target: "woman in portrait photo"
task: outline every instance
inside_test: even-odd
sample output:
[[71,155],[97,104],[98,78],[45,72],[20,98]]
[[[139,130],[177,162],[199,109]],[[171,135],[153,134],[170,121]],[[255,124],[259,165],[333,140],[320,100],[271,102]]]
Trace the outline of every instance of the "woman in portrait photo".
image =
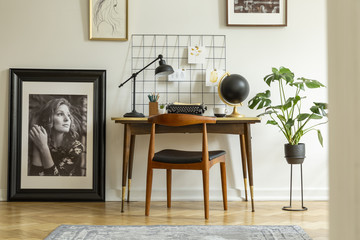
[[[29,176],[86,176],[85,146],[82,142],[80,132],[87,128],[80,124],[86,123],[86,119],[79,119],[81,116],[67,99],[62,97],[61,98],[53,97],[37,110],[32,113],[29,129]],[[86,98],[81,101],[86,105]]]

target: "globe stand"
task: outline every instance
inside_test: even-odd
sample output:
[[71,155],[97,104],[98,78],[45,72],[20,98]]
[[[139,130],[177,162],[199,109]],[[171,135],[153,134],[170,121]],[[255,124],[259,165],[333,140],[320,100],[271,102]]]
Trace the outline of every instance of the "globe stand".
[[227,117],[231,117],[238,118],[243,117],[246,115],[240,114],[237,110],[237,106],[233,106],[233,112],[229,115],[225,116]]

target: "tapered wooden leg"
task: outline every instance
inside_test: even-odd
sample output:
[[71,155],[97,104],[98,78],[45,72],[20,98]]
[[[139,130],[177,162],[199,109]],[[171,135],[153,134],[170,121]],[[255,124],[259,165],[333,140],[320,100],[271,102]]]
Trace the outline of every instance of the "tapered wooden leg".
[[253,183],[253,177],[252,160],[251,141],[251,137],[250,124],[246,124],[245,132],[246,148],[247,159],[248,171],[250,187],[251,201],[252,208],[252,212],[255,212],[254,206],[254,202]]
[[228,209],[227,202],[227,190],[226,173],[226,167],[225,162],[220,162],[221,179],[222,187],[223,203],[224,210],[226,210]]
[[202,171],[203,177],[203,185],[204,199],[204,203],[205,219],[208,219],[209,217],[209,169],[205,169]]
[[239,135],[240,139],[240,141],[241,157],[242,163],[243,177],[244,181],[245,197],[245,201],[248,201],[248,197],[247,180],[247,167],[246,160],[247,162],[246,154],[247,156],[246,152],[245,141],[245,136],[243,135]]
[[171,169],[167,169],[166,171],[167,183],[167,207],[170,208],[171,208],[171,192],[172,176],[172,171]]
[[131,185],[132,173],[133,165],[134,153],[135,139],[135,135],[131,135],[130,146],[130,155],[129,159],[128,176],[128,187],[127,198],[127,202],[131,201],[130,200],[130,193]]
[[127,174],[128,166],[130,151],[130,146],[131,132],[129,124],[125,124],[124,127],[124,132],[123,159],[122,179],[122,195],[121,212],[124,212],[124,208],[125,194],[126,188]]
[[147,174],[146,194],[146,198],[145,213],[146,216],[149,216],[150,207],[151,195],[152,187],[153,169],[152,169],[148,167]]

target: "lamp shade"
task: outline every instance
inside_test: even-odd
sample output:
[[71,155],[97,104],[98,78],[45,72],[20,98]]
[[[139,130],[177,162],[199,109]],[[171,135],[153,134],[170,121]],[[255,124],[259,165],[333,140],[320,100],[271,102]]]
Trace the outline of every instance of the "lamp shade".
[[158,76],[166,76],[171,74],[174,73],[174,72],[173,68],[169,65],[166,64],[165,60],[160,59],[162,60],[159,61],[159,65],[155,70],[155,75]]
[[136,97],[135,99],[136,87],[136,76],[141,72],[147,68],[158,60],[161,60],[159,61],[159,65],[155,70],[155,75],[162,76],[166,76],[171,74],[175,71],[173,69],[169,64],[168,66],[164,60],[163,61],[163,56],[160,54],[158,57],[148,64],[141,69],[137,72],[132,74],[130,78],[129,78],[121,84],[118,86],[121,87],[126,83],[132,79],[133,79],[133,86],[132,99],[133,97],[132,106],[132,112],[131,112],[124,114],[124,117],[144,117],[144,114],[137,112],[135,108],[136,104],[135,103]]

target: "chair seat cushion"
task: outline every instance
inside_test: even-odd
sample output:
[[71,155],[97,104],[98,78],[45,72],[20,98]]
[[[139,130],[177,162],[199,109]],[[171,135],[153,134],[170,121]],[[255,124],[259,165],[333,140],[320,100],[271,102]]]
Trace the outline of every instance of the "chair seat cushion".
[[[169,149],[166,149],[155,153],[153,160],[153,161],[167,163],[185,164],[186,163],[198,163],[202,161],[202,152],[200,151],[185,151]],[[222,150],[219,150],[215,151],[209,151],[209,160],[219,157],[225,154],[226,154],[226,152]]]

